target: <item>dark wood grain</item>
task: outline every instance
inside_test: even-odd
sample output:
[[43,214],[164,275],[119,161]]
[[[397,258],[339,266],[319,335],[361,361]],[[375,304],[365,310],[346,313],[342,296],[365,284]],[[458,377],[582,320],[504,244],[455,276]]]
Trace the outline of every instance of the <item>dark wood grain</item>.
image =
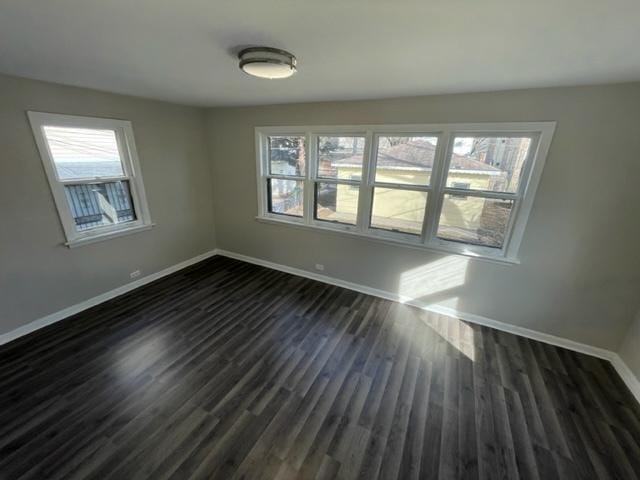
[[0,348],[0,479],[84,478],[97,479],[333,479],[640,479],[640,407],[610,365],[605,361],[352,291],[218,256],[193,266],[6,345]]

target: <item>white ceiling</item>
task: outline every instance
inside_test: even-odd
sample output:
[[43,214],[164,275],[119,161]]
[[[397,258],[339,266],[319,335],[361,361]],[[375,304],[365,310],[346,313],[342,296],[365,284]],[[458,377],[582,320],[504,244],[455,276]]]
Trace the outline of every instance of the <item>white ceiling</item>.
[[[203,106],[257,104],[384,97],[515,88],[602,83],[640,79],[640,1],[636,0],[419,0],[100,0],[2,0],[0,7],[0,72],[55,82]],[[291,50],[298,58],[300,72],[290,79],[269,81],[250,78],[237,69],[236,47],[259,44]]]

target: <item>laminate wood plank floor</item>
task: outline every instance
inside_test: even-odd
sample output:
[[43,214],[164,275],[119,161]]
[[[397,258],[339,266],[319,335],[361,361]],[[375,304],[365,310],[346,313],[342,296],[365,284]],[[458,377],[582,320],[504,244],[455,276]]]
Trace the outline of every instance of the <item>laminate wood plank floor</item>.
[[608,362],[513,335],[296,276],[217,256],[22,338],[0,348],[0,479],[334,479],[640,479],[640,407]]

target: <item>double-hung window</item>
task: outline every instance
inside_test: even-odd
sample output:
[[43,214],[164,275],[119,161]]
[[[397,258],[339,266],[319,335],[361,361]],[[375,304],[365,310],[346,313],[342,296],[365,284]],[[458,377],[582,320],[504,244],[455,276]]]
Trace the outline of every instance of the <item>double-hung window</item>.
[[365,155],[364,149],[366,141],[365,136],[358,134],[329,134],[325,135],[314,135],[312,139],[313,145],[312,152],[317,160],[312,175],[314,183],[313,211],[313,219],[317,222],[329,222],[337,225],[356,226],[359,198]]
[[28,112],[30,121],[66,237],[68,246],[74,246],[149,228],[151,223],[135,147],[131,125],[128,121],[33,112]]
[[344,233],[422,248],[428,248],[474,256],[515,261],[555,126],[553,122],[529,123],[305,127],[256,127],[258,159],[259,219]]
[[267,162],[265,175],[268,206],[268,210],[274,214],[291,217],[303,218],[304,214],[303,208],[304,204],[304,184],[306,173],[306,143],[304,134],[284,134],[269,136],[265,145],[265,157]]

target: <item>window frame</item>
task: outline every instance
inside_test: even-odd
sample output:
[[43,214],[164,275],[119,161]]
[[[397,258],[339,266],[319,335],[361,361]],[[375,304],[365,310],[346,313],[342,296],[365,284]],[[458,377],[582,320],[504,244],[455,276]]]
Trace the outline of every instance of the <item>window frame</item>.
[[[351,232],[358,231],[361,220],[360,215],[361,208],[360,207],[362,187],[365,175],[365,166],[368,156],[368,143],[366,132],[362,131],[321,132],[315,131],[309,134],[309,142],[310,148],[309,155],[309,159],[311,182],[310,198],[311,206],[311,220],[310,224],[322,228],[331,228]],[[319,158],[318,147],[320,137],[363,137],[365,141],[363,152],[363,161],[361,179],[358,181],[319,176]],[[356,214],[356,221],[355,225],[337,221],[324,220],[316,218],[317,208],[317,185],[321,183],[339,185],[358,186],[358,206]]]
[[[280,129],[279,131],[262,137],[257,141],[256,145],[257,157],[261,159],[260,166],[258,171],[262,181],[258,183],[258,193],[260,200],[260,211],[259,215],[264,218],[278,219],[284,217],[290,222],[300,222],[307,217],[309,212],[307,203],[308,187],[308,180],[310,167],[309,162],[309,139],[307,134],[303,131]],[[303,176],[276,174],[271,174],[269,136],[275,136],[284,137],[288,136],[304,138],[305,154],[305,171]],[[303,215],[300,217],[294,215],[274,213],[270,212],[269,208],[271,201],[269,197],[270,193],[269,182],[270,179],[276,179],[298,181],[302,181],[303,187]]]
[[[368,236],[400,241],[424,246],[424,239],[428,232],[426,220],[429,216],[429,207],[433,192],[433,180],[438,168],[437,161],[442,145],[442,131],[426,129],[411,131],[399,131],[385,127],[382,131],[372,131],[372,152],[368,160],[369,166],[368,186],[371,189],[367,191],[366,215],[365,232]],[[376,182],[377,160],[379,145],[379,138],[384,136],[409,137],[436,137],[437,141],[433,168],[427,185],[405,184],[382,182]],[[423,217],[421,233],[418,235],[405,232],[382,229],[371,226],[371,219],[373,212],[374,191],[376,187],[381,188],[426,192],[427,200],[425,207],[425,216]]]
[[[465,123],[449,124],[369,125],[312,126],[281,127],[277,126],[255,128],[258,193],[258,211],[257,220],[346,234],[383,242],[416,248],[471,256],[506,263],[518,263],[518,253],[557,122],[533,122]],[[446,186],[449,166],[456,136],[530,137],[531,142],[517,191],[513,193],[454,188]],[[326,182],[326,178],[317,176],[318,163],[317,140],[319,136],[365,136],[362,180],[360,184],[356,226],[315,219],[315,182]],[[445,196],[452,193],[471,197],[513,199],[514,203],[501,249],[437,238],[437,230]],[[304,136],[307,155],[306,164],[307,168],[303,182],[304,213],[302,217],[293,218],[267,212],[266,179],[268,175],[268,137],[282,135]],[[380,183],[375,183],[378,141],[379,136],[432,136],[438,138],[429,186]],[[373,202],[373,190],[376,186],[383,188],[401,188],[413,191],[426,191],[428,196],[421,236],[370,227]]]
[[[131,122],[124,120],[29,111],[28,116],[40,156],[66,238],[65,245],[70,248],[148,229],[154,226],[151,219],[136,148]],[[91,177],[60,180],[44,131],[46,126],[76,128],[110,130],[114,131],[124,175],[113,177]],[[98,226],[84,231],[77,230],[65,193],[65,185],[100,184],[118,181],[128,181],[132,205],[136,220],[113,225]]]

